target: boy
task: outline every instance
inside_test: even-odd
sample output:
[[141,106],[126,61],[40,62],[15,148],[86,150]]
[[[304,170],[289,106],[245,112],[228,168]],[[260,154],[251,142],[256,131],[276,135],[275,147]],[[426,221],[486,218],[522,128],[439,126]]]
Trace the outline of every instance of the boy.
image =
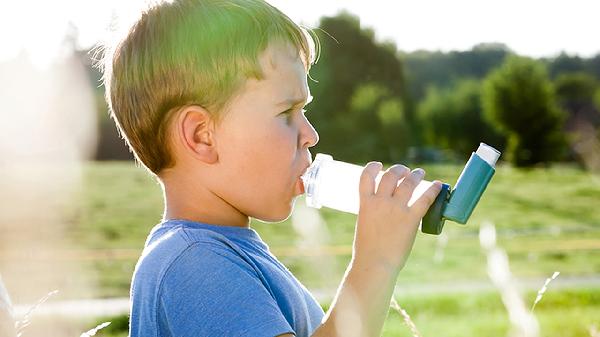
[[349,325],[357,336],[375,336],[380,334],[396,278],[410,251],[420,221],[442,186],[437,182],[411,207],[406,206],[412,191],[425,174],[421,169],[411,171],[403,165],[393,165],[386,172],[376,190],[374,177],[383,168],[380,162],[366,164],[360,183],[361,204],[357,222],[352,259],[333,303],[326,314],[307,290],[270,252],[257,233],[249,227],[250,216],[270,223],[288,218],[296,198],[304,192],[300,177],[312,161],[309,149],[318,142],[318,135],[305,116],[303,108],[311,99],[307,82],[308,71],[315,58],[311,36],[285,15],[262,0],[176,0],[156,5],[144,13],[121,43],[108,53],[104,79],[112,116],[138,161],[155,175],[163,188],[165,209],[162,221],[152,229],[133,276],[131,291],[130,336],[346,336]]

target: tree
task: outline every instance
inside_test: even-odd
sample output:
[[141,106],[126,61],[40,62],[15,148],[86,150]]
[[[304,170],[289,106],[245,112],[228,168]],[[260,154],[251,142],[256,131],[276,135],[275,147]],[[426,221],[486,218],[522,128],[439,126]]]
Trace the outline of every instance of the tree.
[[586,73],[579,72],[577,73],[565,73],[558,76],[554,84],[558,101],[560,105],[568,114],[566,125],[567,131],[572,131],[578,123],[587,123],[596,126],[600,125],[600,111],[595,107],[594,100],[594,96],[598,86],[596,79],[592,76]]
[[559,104],[568,114],[565,129],[570,147],[569,158],[578,161],[581,165],[590,169],[597,169],[598,164],[589,165],[590,149],[595,147],[589,145],[599,141],[600,139],[597,135],[600,130],[600,107],[597,107],[594,101],[596,92],[600,93],[596,79],[591,74],[580,72],[575,73],[565,73],[558,76],[554,84]]
[[481,85],[479,81],[471,79],[465,79],[455,82],[450,88],[440,89],[431,86],[427,91],[426,97],[419,106],[417,114],[427,144],[438,147],[452,149],[462,156],[468,155],[477,148],[480,142],[484,142],[497,148],[503,148],[504,139],[484,117],[481,102]]
[[501,65],[506,56],[512,53],[508,47],[502,44],[494,43],[482,43],[474,46],[471,50],[465,51],[453,51],[446,53],[439,52],[419,51],[401,54],[406,68],[406,76],[408,84],[408,88],[411,96],[414,100],[419,101],[423,99],[426,93],[428,87],[434,85],[440,88],[450,86],[456,79],[465,78],[481,79],[486,76],[488,72]]
[[[358,86],[350,100],[349,117],[346,121],[353,121],[362,135],[357,135],[354,146],[361,146],[370,155],[385,161],[396,162],[405,160],[407,145],[411,137],[410,129],[406,120],[402,102],[396,97],[384,86],[376,83],[366,83]],[[377,132],[364,134],[362,129],[377,130]]]
[[564,113],[556,104],[553,90],[546,71],[543,65],[529,58],[512,56],[505,61],[501,67],[490,74],[484,82],[483,104],[485,116],[508,138],[507,158],[515,165],[523,167],[563,159],[565,151],[565,139],[561,129],[564,118]]
[[571,56],[565,53],[566,52],[561,52],[558,56],[550,61],[548,65],[549,72],[551,78],[555,78],[559,75],[563,73],[572,72],[579,72],[584,71],[585,66],[584,61],[578,56]]
[[592,75],[598,80],[600,80],[600,53],[598,54],[597,54],[593,57],[585,60],[586,66],[586,72]]
[[[345,11],[333,17],[323,17],[316,32],[321,44],[321,54],[318,62],[311,70],[311,77],[315,81],[308,81],[315,99],[308,108],[313,112],[311,119],[320,135],[320,142],[315,148],[316,152],[330,153],[342,160],[358,162],[373,160],[389,161],[393,152],[387,146],[388,142],[385,138],[382,121],[377,113],[382,100],[395,100],[404,114],[403,119],[410,123],[411,116],[405,113],[407,101],[402,63],[397,56],[397,50],[393,44],[377,42],[373,31],[361,27],[359,19]],[[354,100],[363,100],[355,97],[367,94],[358,89],[364,85],[377,86],[382,92],[371,92],[378,97],[364,107],[352,106]],[[395,144],[401,147],[407,144]]]

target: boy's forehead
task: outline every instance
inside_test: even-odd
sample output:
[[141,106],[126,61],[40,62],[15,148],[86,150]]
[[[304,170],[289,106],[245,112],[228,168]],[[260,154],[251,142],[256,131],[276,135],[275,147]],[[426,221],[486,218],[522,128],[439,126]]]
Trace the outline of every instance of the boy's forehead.
[[292,47],[288,45],[284,46],[280,44],[272,44],[259,56],[259,61],[263,71],[264,77],[261,81],[251,80],[248,87],[252,91],[261,92],[268,95],[273,103],[278,104],[284,101],[291,100],[303,100],[308,97],[310,98],[310,95],[307,83],[307,73],[298,52]]

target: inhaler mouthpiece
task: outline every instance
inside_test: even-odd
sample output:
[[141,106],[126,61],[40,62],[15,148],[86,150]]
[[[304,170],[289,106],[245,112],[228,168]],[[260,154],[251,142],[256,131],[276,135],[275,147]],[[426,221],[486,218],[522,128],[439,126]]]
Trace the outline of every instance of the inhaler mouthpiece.
[[[360,204],[360,195],[359,191],[360,177],[365,167],[334,160],[332,156],[322,153],[317,154],[313,163],[305,174],[301,178],[305,186],[305,196],[307,205],[314,208],[320,208],[323,206],[351,213],[358,214]],[[432,182],[422,180],[413,192],[408,204],[410,207],[432,184]],[[381,171],[375,179],[377,187],[384,173]]]

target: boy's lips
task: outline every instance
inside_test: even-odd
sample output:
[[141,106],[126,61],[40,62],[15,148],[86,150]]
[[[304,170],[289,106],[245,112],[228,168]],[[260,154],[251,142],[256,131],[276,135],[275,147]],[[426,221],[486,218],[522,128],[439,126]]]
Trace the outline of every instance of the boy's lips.
[[299,177],[297,181],[297,189],[299,192],[299,194],[304,194],[305,192],[304,184],[301,178]]
[[308,165],[306,165],[301,174],[298,178],[296,184],[300,194],[304,194],[305,192],[305,188],[304,183],[302,179],[302,177],[307,171],[310,166],[310,162]]

